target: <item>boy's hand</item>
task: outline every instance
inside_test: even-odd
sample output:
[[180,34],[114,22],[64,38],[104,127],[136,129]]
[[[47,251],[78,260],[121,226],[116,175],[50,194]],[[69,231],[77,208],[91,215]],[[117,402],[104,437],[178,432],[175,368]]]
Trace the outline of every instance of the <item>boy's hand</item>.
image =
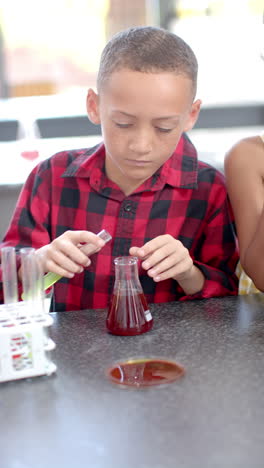
[[81,273],[85,267],[89,266],[91,262],[88,256],[99,251],[105,244],[105,242],[92,232],[86,231],[67,231],[47,245],[37,250],[37,254],[40,260],[44,272],[50,271],[71,279],[76,273]]
[[148,242],[140,248],[138,247],[131,247],[129,251],[130,255],[138,257],[142,262],[142,268],[146,270],[149,276],[152,277],[155,282],[163,281],[169,278],[175,279],[181,286],[187,294],[194,294],[202,289],[204,282],[204,277],[201,271],[194,265],[189,253],[188,249],[185,248],[182,243],[168,234],[157,237]]

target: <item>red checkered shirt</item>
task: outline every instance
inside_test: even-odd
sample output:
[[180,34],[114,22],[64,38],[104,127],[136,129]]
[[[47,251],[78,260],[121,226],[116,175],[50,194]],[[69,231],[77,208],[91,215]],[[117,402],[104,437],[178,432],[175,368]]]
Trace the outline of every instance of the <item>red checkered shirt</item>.
[[158,171],[131,194],[127,196],[112,182],[108,179],[104,171],[105,157],[105,148],[102,143],[94,148],[61,152],[42,162],[31,172],[23,188],[7,233],[1,246],[13,245],[18,249],[25,246],[40,247],[47,244],[67,230],[88,230],[96,233],[103,229],[109,231],[113,239],[103,247],[101,251],[91,257],[91,265],[72,279],[63,278],[54,286],[55,311],[66,311],[90,308],[106,308],[112,292],[115,277],[113,259],[118,256],[129,255],[130,246],[142,246],[148,241],[160,235],[168,233],[182,242],[189,251],[197,267],[201,269],[206,279],[202,291],[192,296],[187,296],[175,280],[170,279],[156,283],[139,267],[140,280],[148,302],[153,303],[237,294],[237,280],[234,272],[238,259],[237,247],[232,215],[227,196],[223,175],[214,168],[203,162],[197,160],[196,150],[186,135],[182,135],[175,151],[169,159]]

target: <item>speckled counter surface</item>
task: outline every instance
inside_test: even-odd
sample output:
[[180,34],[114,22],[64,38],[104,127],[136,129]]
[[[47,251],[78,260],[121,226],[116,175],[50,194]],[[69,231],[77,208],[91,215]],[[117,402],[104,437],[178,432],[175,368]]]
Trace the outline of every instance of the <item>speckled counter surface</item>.
[[[264,300],[260,295],[244,297],[224,298],[151,306],[155,323],[152,331],[138,337],[116,337],[105,332],[106,311],[88,311],[52,314],[55,320],[50,333],[58,346],[53,354],[58,370],[56,375],[0,384],[0,413],[1,421],[0,444],[0,467],[5,468],[175,468],[181,467],[192,468],[264,468]],[[185,367],[187,375],[172,384],[146,389],[124,389],[111,384],[105,377],[105,370],[116,361],[135,356],[162,357],[175,360]]]

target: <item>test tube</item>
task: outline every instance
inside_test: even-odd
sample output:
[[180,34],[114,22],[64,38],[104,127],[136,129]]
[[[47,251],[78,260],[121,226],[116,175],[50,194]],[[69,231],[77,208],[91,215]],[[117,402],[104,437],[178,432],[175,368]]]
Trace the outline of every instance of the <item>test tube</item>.
[[22,276],[23,296],[23,300],[29,302],[31,306],[30,308],[36,312],[37,312],[40,307],[42,313],[44,305],[43,302],[43,274],[34,248],[27,247],[20,249],[21,257]]
[[97,235],[99,237],[107,243],[108,242],[112,239],[112,237],[108,231],[104,229],[100,231]]
[[16,264],[16,253],[14,247],[3,247],[1,250],[1,261],[3,280],[3,284],[4,302],[7,304],[19,302],[18,301],[17,271]]

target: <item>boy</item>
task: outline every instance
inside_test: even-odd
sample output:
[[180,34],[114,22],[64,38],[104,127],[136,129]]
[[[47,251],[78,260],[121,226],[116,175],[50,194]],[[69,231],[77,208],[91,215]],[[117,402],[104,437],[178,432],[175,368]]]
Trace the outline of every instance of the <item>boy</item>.
[[[39,164],[30,175],[21,194],[3,245],[25,246],[30,244],[37,249],[45,271],[52,271],[65,277],[55,285],[55,311],[106,307],[111,294],[114,280],[113,260],[115,256],[136,255],[140,261],[140,279],[148,302],[161,302],[237,294],[237,282],[234,271],[238,258],[236,243],[223,176],[213,168],[197,160],[196,150],[184,133],[192,128],[198,118],[201,102],[195,99],[197,75],[197,61],[191,49],[182,39],[167,31],[152,27],[135,27],[115,35],[106,46],[102,54],[97,83],[98,94],[89,88],[87,99],[87,110],[90,120],[102,127],[103,144],[94,148],[62,152]],[[106,245],[94,234],[102,229],[108,230],[114,239]]]

